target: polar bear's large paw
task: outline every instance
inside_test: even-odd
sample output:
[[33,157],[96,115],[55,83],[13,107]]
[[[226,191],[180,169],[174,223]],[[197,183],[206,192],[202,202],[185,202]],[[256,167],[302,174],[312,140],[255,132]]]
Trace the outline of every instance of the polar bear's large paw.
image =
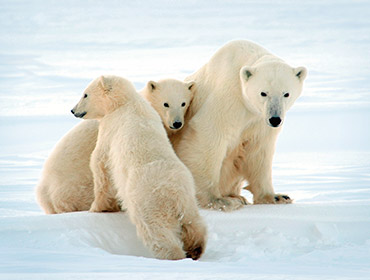
[[207,206],[207,208],[215,210],[228,212],[231,211],[239,209],[245,205],[249,204],[247,200],[243,196],[237,195],[234,195],[230,196],[218,198],[215,198],[210,201]]
[[288,195],[282,194],[268,194],[254,199],[254,204],[289,204],[293,202],[293,201]]

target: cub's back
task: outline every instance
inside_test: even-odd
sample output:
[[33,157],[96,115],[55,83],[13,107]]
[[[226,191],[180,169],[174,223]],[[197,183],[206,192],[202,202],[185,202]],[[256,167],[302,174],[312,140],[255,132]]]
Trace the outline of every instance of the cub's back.
[[[100,125],[100,135],[98,136],[108,140],[111,161],[113,166],[120,166],[130,164],[130,166],[140,166],[158,160],[178,160],[178,159],[170,143],[158,113],[153,109],[149,103],[137,94],[134,99],[117,109],[113,112],[102,119]],[[121,163],[116,161],[122,161]]]

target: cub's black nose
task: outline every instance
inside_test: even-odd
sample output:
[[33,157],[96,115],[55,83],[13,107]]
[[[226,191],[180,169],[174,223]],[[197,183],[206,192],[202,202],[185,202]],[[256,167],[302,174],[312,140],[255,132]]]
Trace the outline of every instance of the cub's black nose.
[[72,108],[71,113],[74,114],[75,114],[75,112]]
[[269,119],[269,123],[270,123],[272,127],[277,127],[281,124],[281,120],[282,121],[280,117],[273,117]]
[[181,128],[182,126],[182,122],[174,122],[173,125],[174,128],[177,129]]

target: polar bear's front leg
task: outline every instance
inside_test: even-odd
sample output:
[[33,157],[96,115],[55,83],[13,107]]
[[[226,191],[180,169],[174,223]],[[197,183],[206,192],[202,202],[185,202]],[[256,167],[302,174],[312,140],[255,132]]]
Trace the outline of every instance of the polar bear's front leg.
[[95,198],[93,203],[89,211],[92,212],[116,212],[120,211],[120,208],[115,197],[116,193],[112,186],[107,169],[105,165],[106,161],[106,157],[100,153],[100,149],[95,149],[92,155],[90,165],[93,174],[94,180],[94,192]]
[[245,159],[242,168],[243,175],[249,184],[245,189],[249,190],[253,195],[254,204],[285,204],[292,203],[291,199],[288,195],[275,193],[272,182],[272,164],[275,147],[275,141],[260,141],[255,141],[257,142],[246,141],[243,143],[244,149],[244,155]]
[[213,135],[209,136],[214,132],[213,127],[207,124],[207,127],[200,127],[197,123],[190,124],[184,133],[182,138],[175,148],[178,156],[189,169],[193,175],[196,187],[196,197],[201,207],[217,210],[226,211],[230,211],[238,209],[246,204],[246,200],[236,196],[222,196],[219,186],[220,175],[223,162],[226,155],[228,143],[223,134]]

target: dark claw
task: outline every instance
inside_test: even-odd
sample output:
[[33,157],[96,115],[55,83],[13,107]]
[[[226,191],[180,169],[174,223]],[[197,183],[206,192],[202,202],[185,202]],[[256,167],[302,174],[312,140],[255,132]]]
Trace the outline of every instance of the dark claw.
[[281,196],[286,200],[290,200],[290,197],[285,195]]
[[202,246],[198,247],[192,250],[191,252],[187,252],[186,255],[187,258],[192,258],[194,260],[198,260],[203,252],[203,248],[201,247]]
[[277,196],[275,196],[275,201],[279,201],[281,199]]

